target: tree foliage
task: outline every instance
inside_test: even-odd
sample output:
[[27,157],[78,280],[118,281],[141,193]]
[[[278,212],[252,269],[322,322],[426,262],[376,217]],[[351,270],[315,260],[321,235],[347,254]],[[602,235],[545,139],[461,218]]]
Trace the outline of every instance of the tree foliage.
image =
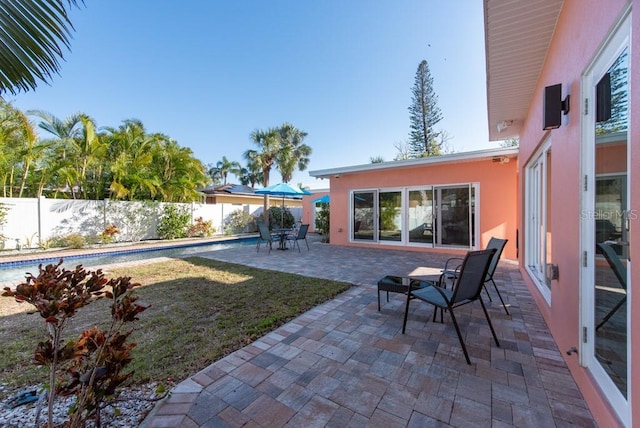
[[433,79],[431,75],[427,61],[423,60],[419,65],[415,77],[414,85],[412,89],[412,102],[409,108],[410,116],[410,123],[409,144],[412,157],[424,157],[435,156],[441,154],[441,146],[437,139],[439,133],[434,130],[434,126],[442,119],[442,115],[437,103],[437,96],[433,87]]
[[[4,197],[51,197],[92,199],[153,200],[168,202],[189,202],[200,200],[199,188],[204,187],[209,181],[202,163],[194,157],[191,150],[180,146],[176,141],[161,133],[148,133],[140,120],[126,119],[119,127],[109,127],[99,130],[94,120],[86,113],[77,113],[63,119],[41,110],[22,112],[0,98],[0,181]],[[28,117],[35,118],[46,139],[40,139],[35,131],[35,125]]]
[[9,92],[15,95],[20,91],[26,91],[36,89],[38,81],[49,82],[54,73],[58,73],[60,65],[59,59],[63,59],[63,48],[70,48],[71,31],[73,26],[68,16],[69,8],[79,6],[82,0],[0,0],[0,50],[0,96],[4,93]]

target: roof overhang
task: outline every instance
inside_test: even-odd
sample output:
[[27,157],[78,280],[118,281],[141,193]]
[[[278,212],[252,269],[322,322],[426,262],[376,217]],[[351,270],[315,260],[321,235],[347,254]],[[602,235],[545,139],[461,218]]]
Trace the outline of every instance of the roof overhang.
[[487,102],[489,137],[490,141],[503,140],[518,136],[528,111],[547,53],[564,0],[484,0],[484,8]]
[[391,169],[408,168],[431,165],[435,165],[466,162],[484,160],[502,160],[518,157],[518,147],[508,147],[510,148],[490,149],[456,153],[423,158],[366,164],[360,165],[320,170],[310,171],[308,175],[318,178],[326,178],[337,177],[344,174],[352,174],[356,173],[387,170]]

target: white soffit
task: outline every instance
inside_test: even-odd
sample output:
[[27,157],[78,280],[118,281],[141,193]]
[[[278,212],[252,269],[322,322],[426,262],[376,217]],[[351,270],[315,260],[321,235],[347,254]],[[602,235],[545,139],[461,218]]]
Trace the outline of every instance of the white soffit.
[[525,117],[553,35],[558,17],[564,0],[484,0],[485,47],[486,63],[489,139],[493,141],[506,139],[518,135]]

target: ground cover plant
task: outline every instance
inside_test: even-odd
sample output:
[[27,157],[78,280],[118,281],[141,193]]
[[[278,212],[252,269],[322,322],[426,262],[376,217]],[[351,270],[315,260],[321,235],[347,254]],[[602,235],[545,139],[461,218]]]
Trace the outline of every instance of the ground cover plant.
[[[193,257],[187,259],[116,269],[105,273],[107,277],[129,276],[142,285],[135,289],[140,300],[150,306],[140,315],[130,339],[138,344],[132,351],[133,360],[128,367],[135,372],[130,383],[141,384],[153,381],[168,383],[181,380],[199,371],[214,361],[251,342],[301,313],[349,288],[349,284],[285,273],[258,269],[203,258]],[[29,307],[17,304],[13,298],[0,298],[0,384],[5,384],[8,391],[46,382],[47,370],[33,365],[33,351],[42,336],[42,321],[38,315],[26,313]],[[72,319],[66,330],[72,338],[95,325],[102,326],[109,322],[110,314],[105,299],[86,307]]]

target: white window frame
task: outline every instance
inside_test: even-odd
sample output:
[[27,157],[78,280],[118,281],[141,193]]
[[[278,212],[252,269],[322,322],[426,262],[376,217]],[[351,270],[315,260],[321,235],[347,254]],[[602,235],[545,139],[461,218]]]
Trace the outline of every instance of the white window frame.
[[548,171],[547,156],[551,148],[551,138],[548,137],[525,167],[525,196],[524,200],[525,228],[525,268],[529,275],[548,305],[551,305],[552,294],[550,287],[546,285],[547,279],[546,265],[548,244],[547,239],[548,227],[547,220],[548,216],[547,207],[548,196],[547,191],[550,183],[547,183]]

